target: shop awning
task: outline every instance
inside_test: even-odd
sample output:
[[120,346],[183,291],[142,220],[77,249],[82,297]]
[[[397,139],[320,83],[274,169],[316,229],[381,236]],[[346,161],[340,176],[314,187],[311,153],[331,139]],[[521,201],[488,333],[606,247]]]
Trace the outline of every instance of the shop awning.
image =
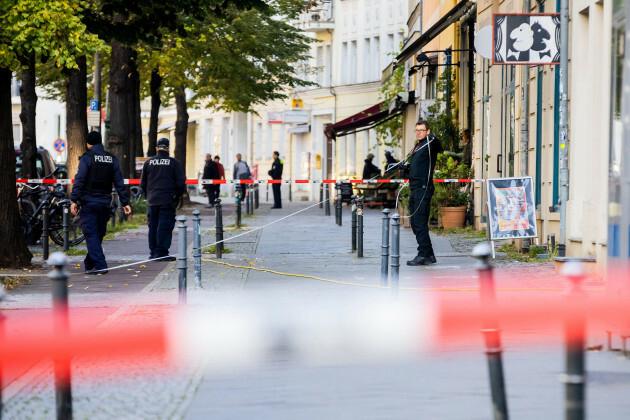
[[390,119],[400,115],[401,111],[398,110],[392,114],[390,114],[388,109],[382,109],[385,102],[381,102],[362,111],[336,123],[328,126],[325,130],[326,137],[334,138],[333,139],[373,128],[385,122]]
[[401,66],[415,54],[448,27],[463,16],[469,8],[475,5],[475,2],[471,0],[463,0],[458,3],[447,13],[443,16],[432,26],[425,31],[424,31],[422,35],[410,44],[404,47],[402,52],[396,57],[396,67]]

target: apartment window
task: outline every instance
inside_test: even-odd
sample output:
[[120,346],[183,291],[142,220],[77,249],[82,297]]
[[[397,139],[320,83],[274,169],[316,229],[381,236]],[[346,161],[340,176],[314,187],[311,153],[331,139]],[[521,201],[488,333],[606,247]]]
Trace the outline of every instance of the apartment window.
[[373,26],[376,28],[378,28],[380,24],[380,11],[381,3],[379,2],[377,2],[373,10]]
[[347,158],[346,166],[348,174],[356,174],[356,134],[350,134],[346,136],[346,143],[348,148],[346,156]]
[[12,127],[14,143],[15,146],[19,146],[21,142],[21,133],[22,135],[21,128],[21,124],[13,124]]
[[357,41],[351,41],[350,45],[349,60],[350,60],[349,67],[349,72],[348,83],[352,84],[357,82]]
[[324,50],[324,46],[318,46],[316,56],[316,65],[317,83],[320,87],[324,85],[324,69],[325,63]]
[[369,27],[370,25],[370,15],[371,17],[370,8],[368,7],[366,7],[365,12],[365,27]]
[[331,64],[331,46],[327,44],[324,48],[324,81],[323,86],[330,86]]
[[371,47],[371,42],[370,38],[364,38],[363,65],[363,82],[367,82],[371,80],[371,54],[372,56]]
[[341,49],[341,53],[340,80],[342,86],[348,83],[348,76],[349,58],[348,43],[343,41]]
[[254,152],[257,160],[262,158],[262,123],[256,123],[255,128],[254,134],[255,150]]
[[372,51],[373,49],[373,57],[372,64],[371,68],[373,69],[373,80],[380,80],[380,73],[382,69],[381,67],[380,44],[380,37],[376,36],[378,37],[374,37]]
[[205,123],[204,146],[204,152],[205,154],[214,152],[213,151],[213,146],[212,142],[213,136],[213,120],[211,119],[206,119]]
[[438,70],[437,61],[437,56],[431,58],[427,67],[426,85],[425,92],[425,99],[437,99]]
[[266,136],[265,140],[266,148],[266,154],[265,159],[270,158],[271,158],[272,154],[273,131],[273,125],[271,124],[266,124]]
[[386,54],[389,56],[393,55],[395,46],[394,41],[394,34],[388,34],[387,37]]

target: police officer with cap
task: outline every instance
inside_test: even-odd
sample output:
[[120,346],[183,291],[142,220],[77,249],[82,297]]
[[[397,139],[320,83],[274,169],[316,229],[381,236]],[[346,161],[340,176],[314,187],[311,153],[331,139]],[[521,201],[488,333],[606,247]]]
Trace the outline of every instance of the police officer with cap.
[[169,156],[169,138],[160,138],[157,142],[157,154],[144,163],[141,178],[141,188],[148,200],[148,217],[150,258],[171,261],[175,260],[175,256],[169,256],[169,250],[172,239],[172,232],[175,225],[176,207],[185,190],[185,175],[180,162]]
[[132,214],[128,196],[117,158],[104,150],[100,132],[92,131],[88,135],[86,140],[88,151],[80,157],[78,170],[75,176],[71,196],[71,211],[73,215],[80,214],[80,226],[85,237],[88,252],[84,262],[85,274],[107,274],[107,264],[102,247],[102,240],[106,233],[110,212],[112,184],[114,185],[124,209],[125,214]]

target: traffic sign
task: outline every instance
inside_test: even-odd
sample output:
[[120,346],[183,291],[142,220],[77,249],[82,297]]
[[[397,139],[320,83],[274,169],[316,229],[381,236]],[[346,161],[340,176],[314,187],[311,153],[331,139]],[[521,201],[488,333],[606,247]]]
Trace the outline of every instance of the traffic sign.
[[304,107],[303,104],[303,100],[301,99],[292,99],[292,108],[296,109],[297,108],[301,109]]
[[66,143],[64,139],[59,138],[55,140],[53,144],[54,149],[58,152],[62,152],[65,151],[66,147]]
[[98,101],[96,100],[91,100],[90,103],[90,111],[98,111]]

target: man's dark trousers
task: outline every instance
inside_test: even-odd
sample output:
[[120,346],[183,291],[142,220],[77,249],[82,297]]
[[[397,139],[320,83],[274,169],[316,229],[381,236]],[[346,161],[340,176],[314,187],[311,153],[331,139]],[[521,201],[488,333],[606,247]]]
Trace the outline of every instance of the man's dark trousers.
[[412,229],[418,244],[418,255],[425,258],[434,257],[434,254],[429,234],[428,224],[430,213],[430,204],[432,195],[432,191],[428,191],[424,188],[416,188],[411,190],[409,198],[409,207],[411,215],[410,221]]
[[155,258],[164,257],[169,255],[169,249],[171,245],[173,229],[175,225],[175,209],[170,205],[157,205],[148,207],[148,223],[149,231],[148,236],[150,252],[150,258]]
[[282,207],[281,198],[281,184],[274,184],[276,183],[272,184],[272,188],[274,199],[274,206],[272,206],[276,208],[280,208]]
[[110,206],[102,204],[83,204],[79,212],[81,228],[85,237],[88,254],[84,260],[84,267],[86,271],[93,270],[103,270],[108,268],[102,247],[102,241],[107,231],[107,224],[109,220],[110,212]]

